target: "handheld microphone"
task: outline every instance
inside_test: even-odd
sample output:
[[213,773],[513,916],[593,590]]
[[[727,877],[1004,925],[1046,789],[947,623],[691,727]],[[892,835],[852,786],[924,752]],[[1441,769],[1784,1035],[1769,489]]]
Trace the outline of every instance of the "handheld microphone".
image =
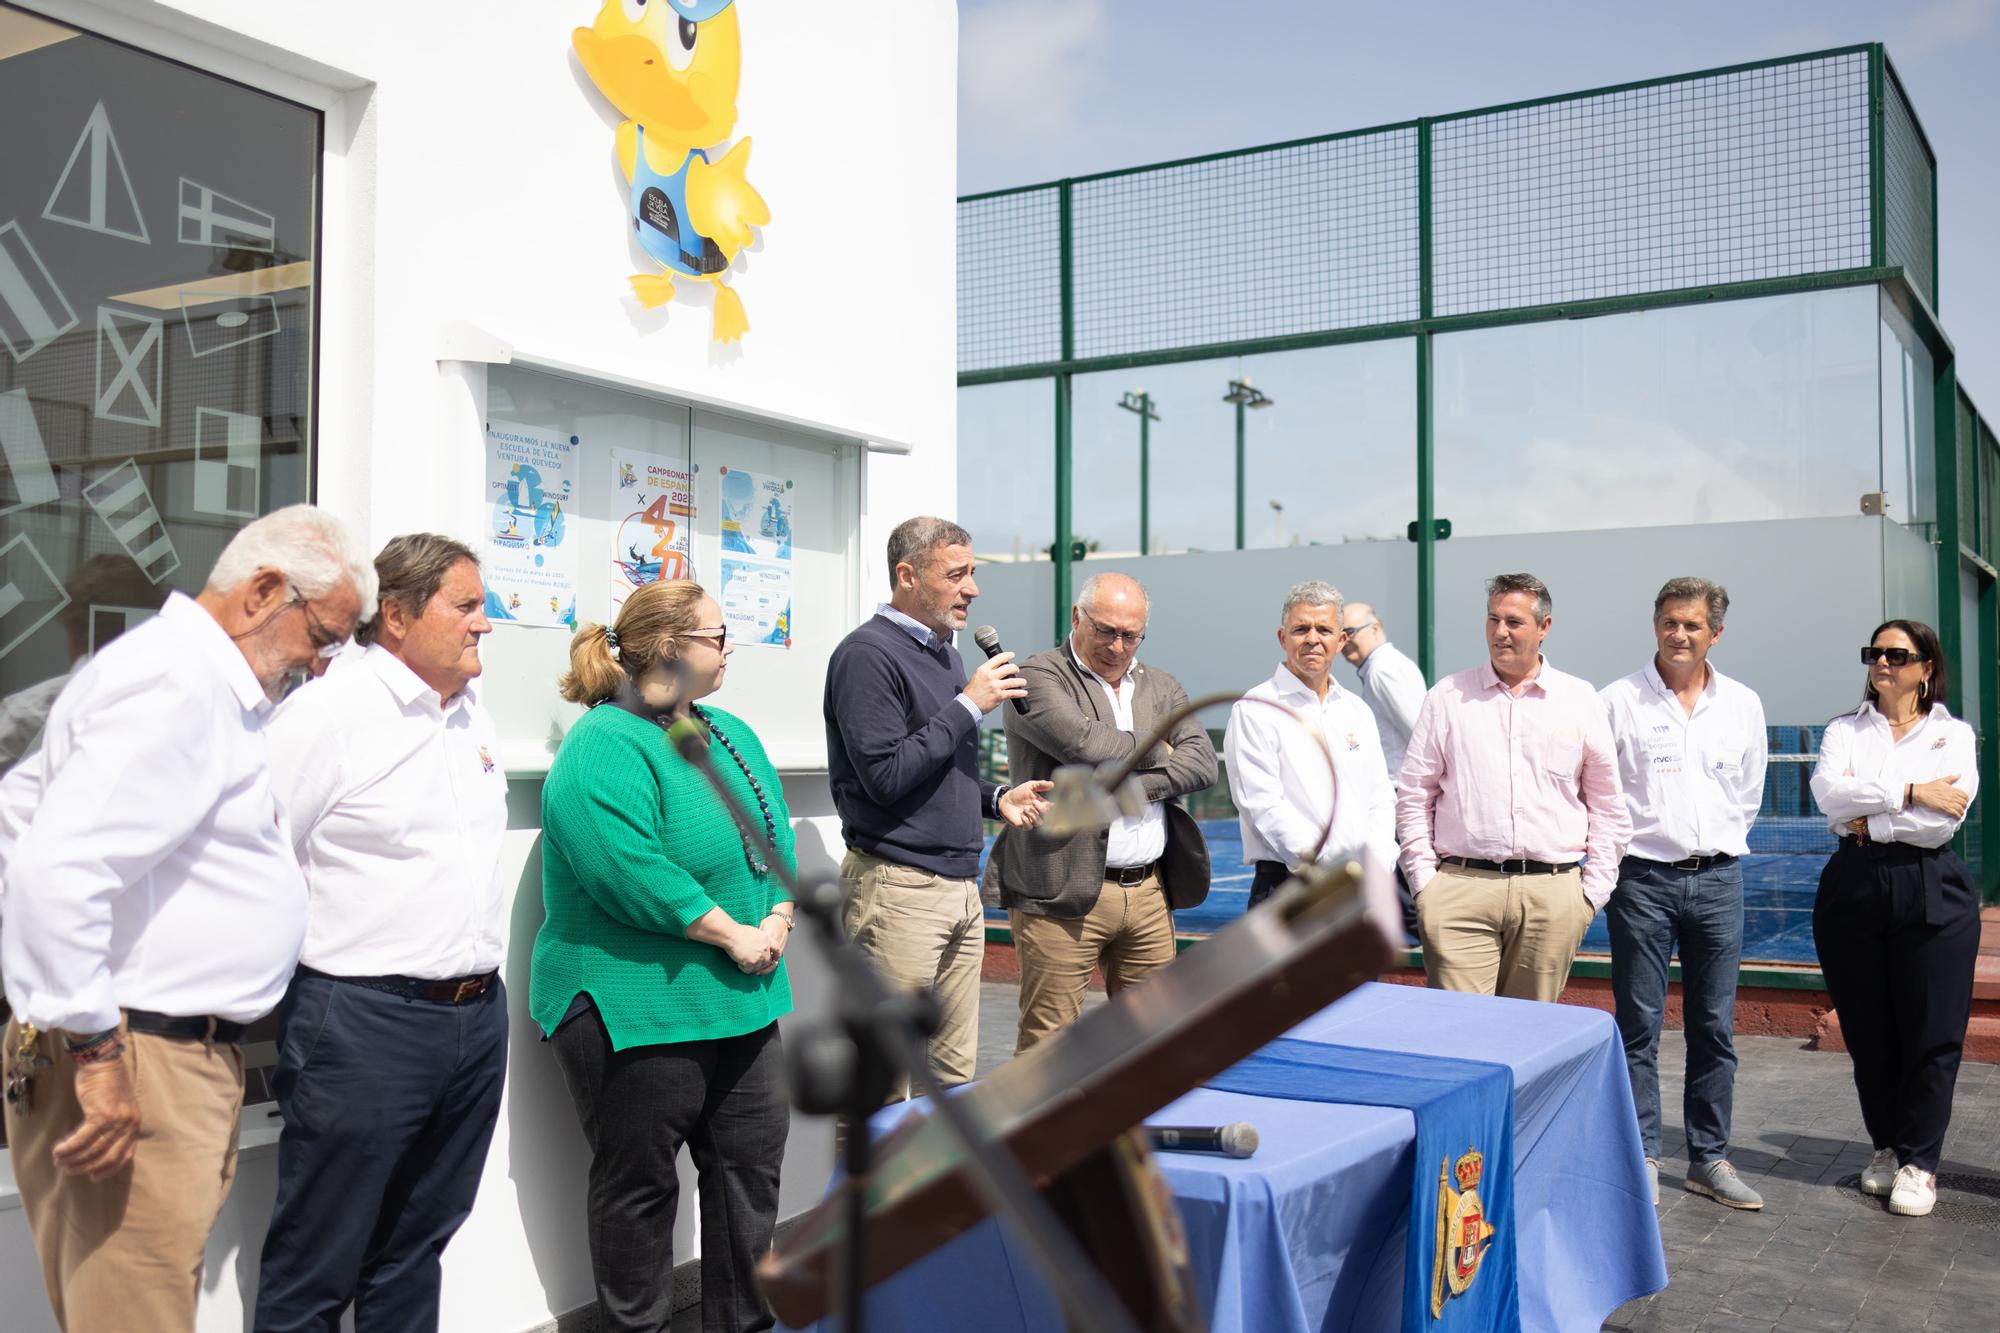
[[1149,1125],[1145,1127],[1151,1147],[1157,1150],[1212,1152],[1239,1159],[1250,1157],[1259,1147],[1259,1135],[1254,1126],[1246,1122],[1235,1122],[1224,1126],[1201,1127]]
[[[973,640],[989,660],[1004,651],[996,630],[991,625],[983,625],[976,628],[973,633]],[[1018,697],[1011,700],[1012,706],[1018,714],[1026,715],[1030,712],[1026,698]]]

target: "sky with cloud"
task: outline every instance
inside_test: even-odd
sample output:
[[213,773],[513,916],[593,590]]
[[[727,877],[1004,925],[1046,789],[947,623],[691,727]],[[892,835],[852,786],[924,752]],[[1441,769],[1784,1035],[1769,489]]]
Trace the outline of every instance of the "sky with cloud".
[[2000,0],[1679,0],[1667,5],[1608,0],[1431,0],[1423,4],[1285,0],[1240,6],[1187,0],[960,0],[959,188],[973,192],[1799,52],[1874,40],[1885,41],[1940,159],[1941,317],[1959,352],[1961,379],[1992,420],[2000,421],[2000,135]]

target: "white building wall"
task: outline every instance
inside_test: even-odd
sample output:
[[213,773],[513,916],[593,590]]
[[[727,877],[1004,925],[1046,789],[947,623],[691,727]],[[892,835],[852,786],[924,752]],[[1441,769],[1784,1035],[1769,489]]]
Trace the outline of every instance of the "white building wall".
[[[594,20],[595,0],[487,0],[476,7],[384,0],[306,6],[255,0],[28,0],[24,7],[325,110],[317,496],[377,544],[399,531],[430,528],[475,537],[483,453],[464,379],[439,370],[448,329],[473,328],[531,358],[691,400],[910,450],[866,458],[860,534],[864,608],[886,583],[881,551],[890,527],[912,513],[950,511],[955,493],[955,151],[956,7],[931,0],[881,0],[860,21],[850,8],[737,0],[745,50],[737,132],[754,140],[749,175],[774,217],[733,278],[753,328],[740,346],[712,346],[705,299],[641,313],[627,295],[629,217],[611,146],[617,119],[570,55],[570,31]],[[476,1210],[445,1256],[444,1329],[497,1333],[538,1327],[592,1298],[583,1229],[584,1148],[561,1078],[526,1014],[528,948],[539,920],[538,781],[517,780],[502,873],[517,885],[507,977],[515,1039],[508,1087]],[[210,1245],[200,1329],[242,1329],[276,1177],[269,1144],[249,1150]],[[52,1330],[22,1213],[0,1196],[0,1289],[8,1293],[7,1333]],[[799,824],[800,870],[827,872],[837,863],[839,837],[823,773],[790,772],[785,793]],[[826,1122],[799,1122],[787,1153],[782,1213],[799,1212],[821,1192],[832,1159]],[[827,1009],[826,981],[801,930],[791,956],[798,1019]],[[685,1178],[676,1259],[693,1256],[693,1182]]]

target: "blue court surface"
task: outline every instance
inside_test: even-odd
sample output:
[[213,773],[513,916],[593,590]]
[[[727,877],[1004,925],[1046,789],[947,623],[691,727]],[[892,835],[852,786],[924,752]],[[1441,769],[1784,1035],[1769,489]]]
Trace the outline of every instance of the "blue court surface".
[[[1835,845],[1822,820],[1806,817],[1760,819],[1750,836],[1751,854],[1743,860],[1745,887],[1745,926],[1744,961],[1816,965],[1811,926],[1811,909],[1821,869]],[[1222,928],[1245,911],[1253,871],[1244,863],[1237,821],[1231,819],[1202,821],[1214,868],[1210,895],[1200,907],[1174,914],[1177,928],[1182,933],[1205,934]],[[1583,940],[1581,953],[1609,955],[1610,947],[1604,915],[1600,913]],[[988,918],[1004,923],[1005,914],[989,906]]]

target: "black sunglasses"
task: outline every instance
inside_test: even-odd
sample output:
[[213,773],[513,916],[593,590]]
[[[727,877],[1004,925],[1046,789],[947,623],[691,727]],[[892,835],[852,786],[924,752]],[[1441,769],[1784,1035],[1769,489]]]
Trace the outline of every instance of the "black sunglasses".
[[1864,664],[1872,665],[1878,661],[1886,661],[1890,666],[1899,668],[1913,663],[1928,660],[1916,650],[1900,647],[1879,647],[1870,645],[1863,647],[1859,653]]

